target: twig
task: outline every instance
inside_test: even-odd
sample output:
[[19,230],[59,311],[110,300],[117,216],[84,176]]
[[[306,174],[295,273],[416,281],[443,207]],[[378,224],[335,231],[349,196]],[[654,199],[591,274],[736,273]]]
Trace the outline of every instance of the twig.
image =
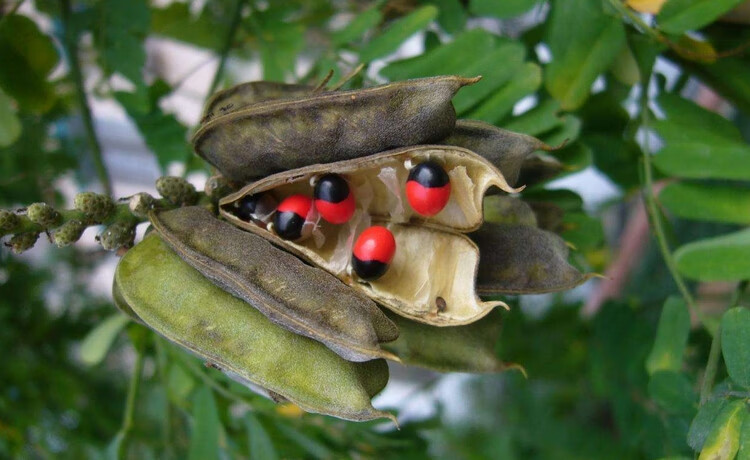
[[91,150],[92,157],[97,174],[106,194],[112,196],[112,189],[109,175],[103,160],[101,145],[96,135],[91,112],[88,102],[77,52],[77,33],[72,25],[70,0],[61,0],[62,12],[62,20],[64,27],[64,44],[70,65],[71,74],[76,90],[76,94],[81,112],[87,139]]
[[133,373],[129,384],[125,411],[120,432],[122,439],[118,449],[117,456],[118,459],[124,459],[127,455],[127,443],[129,434],[132,430],[137,396],[139,390],[144,362],[144,350],[143,344],[134,344],[136,351],[136,356]]

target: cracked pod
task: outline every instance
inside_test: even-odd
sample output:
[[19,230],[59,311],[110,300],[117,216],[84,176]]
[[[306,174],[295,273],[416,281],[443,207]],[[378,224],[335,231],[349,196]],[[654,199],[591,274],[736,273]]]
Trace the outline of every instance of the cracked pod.
[[448,135],[455,127],[456,115],[450,99],[461,87],[475,82],[479,79],[454,76],[442,76],[400,82],[354,91],[335,91],[295,98],[255,103],[222,115],[215,116],[201,125],[193,137],[194,148],[199,155],[214,166],[230,180],[244,183],[274,173],[318,163],[325,163],[361,157],[396,147],[436,142]]
[[[475,244],[462,233],[474,230],[482,224],[482,202],[485,192],[493,185],[508,193],[518,191],[507,184],[502,174],[485,159],[468,150],[456,147],[427,145],[407,147],[361,158],[322,165],[315,165],[266,177],[220,200],[220,214],[231,223],[261,236],[335,275],[345,283],[402,316],[437,326],[452,326],[471,323],[486,315],[495,306],[508,307],[502,302],[483,302],[476,295],[474,285],[480,254]],[[263,222],[242,220],[236,212],[243,197],[263,193],[271,194],[277,201],[295,194],[312,195],[315,179],[325,174],[339,174],[349,182],[357,204],[356,212],[345,224],[335,225],[321,220],[316,223],[310,239],[292,242],[280,238]],[[436,215],[428,217],[417,214],[409,206],[404,191],[410,166],[429,160],[441,164],[450,178],[451,194],[447,205]],[[396,252],[389,268],[381,278],[370,282],[359,279],[351,270],[351,258],[354,241],[363,230],[373,224],[386,225],[396,239]]]
[[289,330],[321,342],[347,360],[360,361],[386,357],[396,359],[392,354],[381,349],[378,343],[397,339],[398,329],[369,298],[346,287],[335,278],[319,268],[311,267],[292,255],[273,246],[266,240],[250,233],[242,231],[218,219],[203,207],[186,207],[150,215],[151,223],[163,240],[186,262],[223,289],[250,304],[275,323]]
[[384,360],[374,360],[362,363],[345,361],[320,343],[276,326],[248,304],[224,291],[187,264],[161,240],[155,232],[126,253],[117,267],[114,290],[117,294],[118,304],[162,336],[216,365],[224,372],[241,382],[261,387],[273,395],[281,396],[305,410],[355,421],[389,418],[395,422],[393,415],[372,408],[371,400],[388,382],[388,367]]

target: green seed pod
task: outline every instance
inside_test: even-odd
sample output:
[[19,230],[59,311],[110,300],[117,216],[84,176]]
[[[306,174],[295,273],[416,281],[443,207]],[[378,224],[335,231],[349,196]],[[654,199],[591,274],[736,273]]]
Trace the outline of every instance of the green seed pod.
[[485,221],[490,222],[506,224],[518,224],[537,227],[537,219],[535,213],[527,203],[516,197],[503,195],[494,195],[485,197],[483,204],[483,213]]
[[502,172],[509,184],[514,185],[518,182],[518,178],[525,161],[537,150],[551,151],[554,149],[534,137],[505,130],[484,122],[473,120],[458,120],[454,130],[448,137],[439,142],[442,144],[458,146],[471,150],[486,158]]
[[34,232],[29,232],[25,233],[19,234],[13,236],[6,244],[15,254],[20,254],[33,247],[38,239],[40,233]]
[[436,142],[449,134],[455,125],[455,112],[450,99],[463,86],[474,83],[478,80],[454,76],[444,76],[399,82],[357,91],[329,92],[302,98],[258,103],[212,119],[200,127],[193,138],[195,151],[231,180],[242,183],[277,172],[319,163],[326,163],[360,157],[395,147]]
[[[370,399],[388,383],[388,369],[384,360],[356,363],[344,360],[320,343],[276,326],[245,302],[222,290],[184,262],[154,233],[127,252],[120,262],[114,278],[121,298],[144,323],[161,335],[213,363],[233,378],[260,386],[282,396],[307,411],[330,415],[348,420],[361,421],[383,418],[396,419],[390,414],[373,408]],[[335,297],[331,293],[322,306]]]
[[[502,175],[488,160],[466,149],[435,145],[424,145],[401,148],[361,158],[320,165],[315,165],[276,174],[259,180],[220,201],[220,214],[230,223],[264,238],[336,276],[346,284],[400,315],[435,326],[455,326],[475,322],[497,306],[508,308],[502,301],[481,301],[475,290],[475,274],[481,257],[477,247],[462,232],[472,231],[482,225],[482,201],[486,191],[494,186],[505,192],[519,191],[508,185]],[[270,195],[277,203],[294,194],[313,195],[312,180],[328,173],[345,177],[357,204],[355,214],[343,225],[333,225],[322,221],[313,237],[302,241],[285,240],[268,228],[242,218],[235,205],[247,196],[261,194]],[[387,226],[396,241],[395,254],[384,275],[379,279],[365,282],[354,275],[351,262],[353,241],[364,229],[375,224]],[[433,216],[420,215],[411,207],[405,194],[405,186],[411,167],[428,160],[433,161],[443,168],[450,180],[450,196],[443,209]]]
[[369,298],[348,288],[325,271],[308,266],[292,255],[276,248],[262,238],[240,230],[216,218],[202,207],[186,207],[151,215],[151,222],[164,241],[168,244],[188,263],[225,290],[248,302],[277,324],[304,336],[320,341],[347,360],[362,361],[381,357],[396,358],[379,348],[379,343],[394,340],[398,335],[398,330]]
[[155,199],[150,194],[141,192],[131,196],[128,203],[131,213],[135,216],[141,219],[145,219],[148,217],[148,213],[154,208]]
[[266,101],[301,97],[311,94],[316,88],[312,86],[268,81],[247,82],[215,93],[207,100],[200,123],[205,123],[216,117],[237,111],[253,104]]
[[83,232],[86,228],[86,226],[81,220],[70,220],[55,230],[53,237],[54,243],[60,248],[68,246],[79,240]]
[[469,235],[479,248],[482,255],[477,276],[477,292],[488,295],[505,294],[535,294],[560,291],[570,289],[583,283],[595,275],[582,273],[568,263],[568,248],[563,240],[555,234],[526,225],[508,225],[485,223],[479,230]]
[[97,194],[93,192],[83,192],[77,194],[74,199],[74,204],[75,208],[85,214],[87,218],[94,222],[99,223],[104,221],[111,216],[115,208],[115,206],[111,198],[106,195]]
[[443,372],[492,373],[519,367],[515,365],[505,363],[497,358],[496,345],[500,338],[501,324],[501,315],[499,311],[493,311],[483,318],[469,325],[441,328],[408,320],[392,313],[387,312],[388,316],[398,325],[400,333],[398,339],[383,346],[398,356],[404,364],[417,366]]
[[159,178],[156,182],[156,188],[160,195],[175,205],[191,205],[197,203],[199,197],[194,186],[181,177],[169,176],[165,176]]
[[19,217],[14,213],[10,211],[6,210],[0,210],[0,236],[11,232],[20,222]]
[[130,223],[120,222],[115,222],[107,227],[97,238],[99,242],[105,250],[116,250],[125,247],[130,247],[133,245],[135,237],[135,226]]
[[61,217],[60,213],[50,206],[45,203],[35,203],[27,206],[27,216],[31,222],[39,225],[44,228],[54,227],[55,225],[59,224]]

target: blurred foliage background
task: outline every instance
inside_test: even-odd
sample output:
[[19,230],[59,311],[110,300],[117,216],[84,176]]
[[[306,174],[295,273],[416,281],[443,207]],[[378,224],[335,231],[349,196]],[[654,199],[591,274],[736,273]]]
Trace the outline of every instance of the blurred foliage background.
[[89,231],[75,248],[55,249],[44,238],[22,257],[0,249],[0,347],[5,356],[0,371],[0,457],[37,458],[571,458],[750,458],[750,317],[744,292],[750,275],[750,85],[750,7],[741,0],[381,0],[281,0],[153,1],[3,0],[0,14],[0,208],[13,209],[38,201],[69,208],[75,192],[87,188],[118,196],[153,190],[153,180],[162,173],[182,174],[201,187],[208,170],[192,153],[187,139],[206,97],[216,90],[251,79],[317,83],[333,68],[336,82],[361,63],[366,66],[344,86],[350,89],[388,81],[442,74],[483,75],[481,83],[461,91],[454,101],[459,117],[479,119],[565,146],[552,154],[566,165],[561,175],[525,189],[521,196],[535,207],[556,210],[557,219],[545,224],[573,246],[572,263],[607,276],[567,293],[510,298],[497,353],[505,360],[522,364],[529,375],[444,375],[393,366],[391,384],[375,405],[399,412],[401,430],[380,422],[358,424],[310,414],[262,399],[115,312],[109,292],[115,255],[102,252]]

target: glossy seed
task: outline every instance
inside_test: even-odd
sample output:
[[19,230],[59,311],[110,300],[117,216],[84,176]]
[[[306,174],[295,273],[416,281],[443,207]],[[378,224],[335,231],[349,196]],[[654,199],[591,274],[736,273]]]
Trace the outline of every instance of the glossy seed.
[[281,202],[277,209],[277,212],[274,218],[274,230],[281,238],[293,241],[300,240],[310,234],[304,230],[306,221],[310,220],[310,215],[313,208],[313,204],[312,199],[304,195],[299,194],[288,197]]
[[373,281],[384,275],[395,254],[396,244],[393,234],[387,229],[381,226],[372,226],[365,230],[358,238],[354,246],[353,252],[352,263],[353,269],[360,278],[367,281]]
[[249,195],[244,197],[236,203],[236,213],[238,217],[245,221],[258,220],[265,220],[276,210],[276,202],[270,194],[262,194]]
[[344,178],[339,175],[333,174],[327,174],[319,179],[315,186],[314,192],[315,202],[314,200],[315,208],[323,219],[334,224],[341,224],[347,222],[354,213],[356,202],[348,184]]
[[441,166],[433,161],[426,161],[412,168],[409,174],[406,185],[406,195],[410,205],[416,212],[424,216],[432,216],[440,212],[446,205],[450,197],[451,188],[449,176]]

